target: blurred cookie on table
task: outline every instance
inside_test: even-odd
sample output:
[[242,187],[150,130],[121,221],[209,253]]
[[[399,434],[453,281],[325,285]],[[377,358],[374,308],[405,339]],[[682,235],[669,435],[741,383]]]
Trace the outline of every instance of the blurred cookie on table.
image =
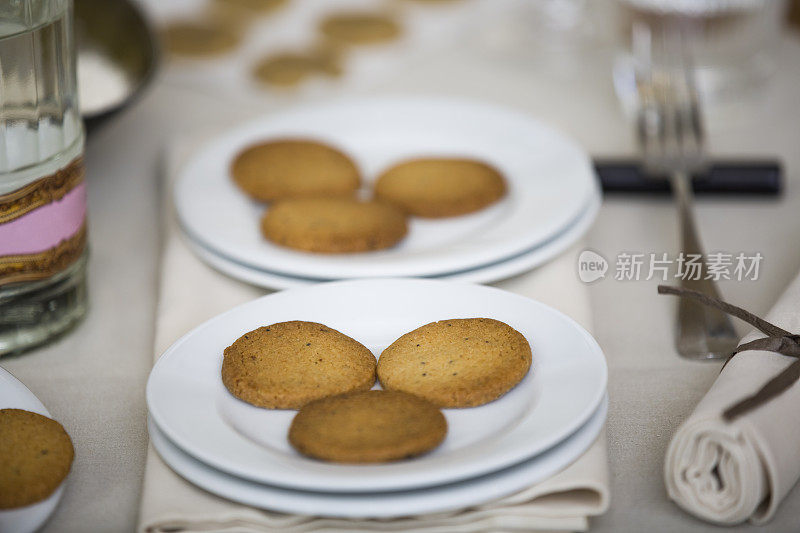
[[163,30],[162,38],[166,51],[175,56],[191,58],[208,58],[230,53],[238,47],[242,38],[241,33],[235,28],[227,24],[206,20],[186,20],[170,22]]
[[332,13],[324,17],[319,24],[319,29],[322,35],[333,43],[344,45],[370,45],[387,43],[398,39],[402,33],[401,24],[390,14],[351,11],[351,12]]
[[162,37],[165,49],[171,54],[178,57],[209,58],[232,52],[239,47],[249,26],[254,20],[278,11],[289,3],[288,0],[211,0],[205,9],[192,18],[172,21],[166,24],[162,31]]
[[313,59],[306,54],[286,52],[268,56],[258,62],[253,70],[254,77],[258,82],[274,86],[287,87],[294,87],[307,80],[317,72],[317,65]]
[[243,34],[248,30],[252,24],[283,11],[289,4],[289,0],[211,0],[203,16],[207,19],[222,23]]
[[212,0],[217,7],[224,9],[235,10],[251,15],[266,15],[271,14],[285,7],[289,4],[289,0]]
[[340,54],[335,50],[330,48],[316,47],[303,52],[286,52],[267,55],[256,64],[253,70],[253,76],[257,82],[274,87],[293,88],[316,76],[335,77],[341,76],[343,72]]

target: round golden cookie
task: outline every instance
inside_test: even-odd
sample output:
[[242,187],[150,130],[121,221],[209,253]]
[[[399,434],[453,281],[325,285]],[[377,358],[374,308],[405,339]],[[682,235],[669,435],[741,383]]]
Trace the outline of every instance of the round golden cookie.
[[390,16],[374,13],[349,12],[351,13],[339,13],[330,15],[323,19],[319,27],[322,34],[328,39],[338,44],[349,45],[364,45],[384,43],[394,40],[400,36],[401,30],[399,23]]
[[486,318],[444,320],[428,324],[403,335],[383,351],[378,360],[377,376],[384,389],[408,392],[427,399],[439,407],[454,408],[479,406],[499,398],[522,380],[531,366],[532,358],[530,345],[522,334],[503,322]]
[[26,506],[46,499],[60,486],[70,470],[74,455],[73,443],[61,424],[47,417],[28,411],[17,409],[0,409],[0,509],[10,509]]
[[289,432],[289,442],[299,453],[315,458],[330,461],[348,463],[369,463],[386,462],[418,456],[435,448],[444,440],[447,432],[447,422],[441,411],[429,402],[413,395],[394,391],[371,390],[326,398],[306,404],[293,419]]
[[426,158],[407,161],[399,164],[386,171],[380,176],[375,185],[375,197],[395,204],[410,214],[422,217],[435,218],[461,215],[480,210],[497,201],[506,194],[507,188],[503,176],[495,169],[487,164],[477,160],[448,158]]
[[351,195],[360,187],[360,174],[354,162],[340,151],[321,143],[305,140],[277,140],[257,144],[247,148],[237,155],[232,164],[230,169],[233,180],[244,192],[257,200],[265,202],[287,198],[322,195]]
[[362,201],[352,198],[300,198],[276,202],[264,215],[261,222],[261,233],[269,240],[279,245],[305,251],[323,253],[355,253],[389,248],[399,242],[408,231],[405,215],[398,209],[388,204],[371,201]]
[[279,409],[297,409],[310,401],[332,395],[369,389],[374,385],[376,363],[374,355],[360,343],[336,330],[319,323],[299,321],[289,321],[258,328],[245,334],[225,349],[221,372],[223,384],[236,397],[255,406]]
[[163,34],[166,49],[174,55],[189,57],[202,57],[213,56],[229,52],[236,48],[240,41],[240,36],[234,28],[228,24],[216,23],[205,21],[192,22],[188,21],[172,22],[164,29]]

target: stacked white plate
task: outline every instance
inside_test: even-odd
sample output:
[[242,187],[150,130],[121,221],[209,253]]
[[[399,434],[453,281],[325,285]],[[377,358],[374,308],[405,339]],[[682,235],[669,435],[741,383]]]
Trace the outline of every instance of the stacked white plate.
[[[447,99],[377,98],[306,107],[258,120],[221,135],[202,147],[180,171],[174,190],[175,208],[189,245],[202,260],[226,274],[263,287],[280,289],[339,279],[409,276],[479,282],[489,282],[515,275],[549,260],[580,238],[591,225],[598,211],[601,196],[589,157],[579,146],[541,123],[518,112],[487,104]],[[356,254],[328,255],[299,252],[271,244],[260,234],[259,221],[266,207],[249,199],[233,183],[228,172],[231,162],[242,149],[256,142],[279,138],[312,138],[338,147],[357,161],[367,185],[389,166],[406,159],[427,156],[469,157],[485,160],[500,170],[508,180],[509,192],[503,200],[475,214],[438,220],[411,219],[409,235],[397,246],[388,250]]]
[[[546,479],[578,458],[593,442],[605,422],[607,369],[604,356],[593,338],[570,318],[534,300],[489,287],[460,282],[416,279],[374,279],[325,283],[275,293],[239,306],[199,326],[168,349],[153,368],[147,387],[151,440],[164,461],[182,477],[210,492],[247,505],[288,513],[357,518],[383,518],[446,511],[484,503],[513,493]],[[533,347],[532,371],[512,390],[496,401],[477,408],[444,410],[449,431],[443,445],[425,456],[382,465],[345,465],[321,462],[301,456],[290,447],[286,436],[295,411],[260,409],[232,397],[221,383],[220,371],[224,348],[244,333],[263,325],[297,319],[324,323],[360,341],[377,355],[400,335],[435,319],[489,317],[504,321],[525,335]]]

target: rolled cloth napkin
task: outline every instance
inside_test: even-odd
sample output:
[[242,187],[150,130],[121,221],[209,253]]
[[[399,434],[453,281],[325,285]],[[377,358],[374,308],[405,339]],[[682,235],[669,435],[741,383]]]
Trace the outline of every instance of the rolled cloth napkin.
[[[760,390],[764,385],[794,362],[795,358],[768,351],[741,351],[727,363],[709,391],[685,422],[679,427],[667,450],[665,466],[665,481],[669,497],[689,513],[711,522],[728,525],[749,521],[755,524],[764,524],[773,517],[780,503],[800,477],[800,383],[796,383],[766,403],[729,421],[724,420],[723,413],[735,404]],[[769,322],[792,333],[800,333],[800,276],[798,276],[764,318]],[[755,330],[742,339],[742,344],[766,336]]]
[[[609,504],[609,477],[605,435],[603,431],[586,453],[558,474],[516,494],[476,507],[459,511],[391,520],[352,520],[282,514],[252,508],[219,498],[183,480],[164,463],[152,447],[148,448],[139,524],[139,530],[145,532],[254,531],[314,532],[331,531],[476,532],[555,530],[582,531],[588,529],[588,517],[605,513]],[[243,284],[216,272],[194,256],[183,241],[171,207],[171,202],[167,202],[158,309],[156,315],[155,359],[175,340],[198,324],[233,306],[263,295],[268,291]],[[578,279],[575,268],[578,250],[574,249],[535,271],[495,284],[504,289],[536,298],[565,312],[585,327],[590,326],[591,312],[586,288]],[[175,146],[168,157],[168,167],[173,170],[194,143]]]

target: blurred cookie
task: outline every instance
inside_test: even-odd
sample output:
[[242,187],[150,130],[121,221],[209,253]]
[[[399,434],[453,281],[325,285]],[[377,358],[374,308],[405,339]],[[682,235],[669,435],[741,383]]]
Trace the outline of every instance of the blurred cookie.
[[352,198],[298,198],[274,203],[263,217],[261,223],[262,234],[269,240],[279,245],[310,252],[331,253],[352,253],[384,249],[395,245],[405,236],[408,230],[405,215],[398,209],[388,204],[371,201],[362,201]]
[[299,321],[289,321],[258,328],[245,334],[225,349],[221,372],[223,384],[236,397],[255,406],[279,409],[297,409],[309,401],[342,393],[369,389],[374,385],[376,363],[374,355],[360,343],[338,331],[318,323]]
[[319,27],[322,34],[331,41],[338,44],[351,45],[364,45],[385,43],[397,39],[401,33],[401,26],[395,19],[390,16],[380,14],[363,12],[345,12],[331,14],[322,20]]
[[444,320],[428,324],[403,335],[383,351],[378,360],[378,378],[384,389],[408,392],[427,399],[440,407],[474,407],[490,402],[502,396],[522,380],[531,366],[532,358],[530,345],[522,334],[503,322],[486,318]]
[[231,166],[232,179],[247,194],[260,201],[269,201],[287,198],[321,195],[352,195],[360,186],[360,174],[354,162],[347,156],[336,149],[322,143],[306,140],[275,140],[250,146],[237,155]]
[[72,442],[61,424],[51,419],[33,412],[17,409],[0,409],[0,509],[9,509],[26,506],[45,499],[55,491],[69,473],[74,455]]
[[278,10],[286,6],[290,2],[287,0],[214,0],[215,4],[222,8],[242,10],[254,14],[269,14]]
[[264,58],[258,63],[253,71],[253,75],[259,82],[271,85],[285,87],[293,87],[298,85],[314,74],[317,70],[316,63],[308,56],[304,54],[292,53],[281,53]]
[[435,448],[444,440],[447,432],[446,419],[439,409],[424,399],[400,392],[372,390],[321,399],[305,405],[293,419],[289,432],[289,441],[296,450],[305,455],[323,460],[348,463],[367,463],[386,462],[418,456]]
[[463,1],[461,0],[405,0],[410,2],[415,3],[422,5],[428,5],[453,4]]
[[264,84],[281,87],[295,87],[315,75],[324,75],[336,78],[342,74],[341,60],[334,50],[326,48],[317,48],[306,52],[288,52],[271,55],[264,58],[254,67],[253,74],[257,81]]
[[163,38],[165,47],[172,55],[190,57],[203,57],[223,54],[231,51],[237,47],[240,41],[240,35],[231,25],[206,21],[179,21],[168,24],[163,31]]
[[204,17],[209,20],[229,26],[241,33],[247,31],[252,24],[258,22],[265,16],[269,16],[279,11],[288,4],[288,0],[215,0],[208,3]]
[[507,188],[503,176],[495,169],[487,164],[477,160],[448,158],[426,158],[407,161],[394,166],[383,173],[375,184],[375,197],[394,204],[410,214],[431,218],[454,216],[475,212],[497,201],[505,195]]

